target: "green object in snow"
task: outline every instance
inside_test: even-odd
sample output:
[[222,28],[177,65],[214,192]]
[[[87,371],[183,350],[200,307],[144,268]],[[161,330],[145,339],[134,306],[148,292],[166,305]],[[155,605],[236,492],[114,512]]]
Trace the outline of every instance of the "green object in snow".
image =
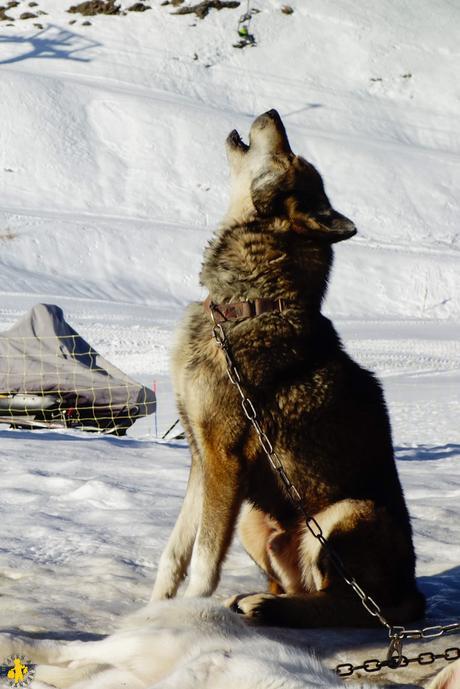
[[238,29],[238,34],[243,37],[247,37],[249,35],[248,28],[244,26],[243,26]]

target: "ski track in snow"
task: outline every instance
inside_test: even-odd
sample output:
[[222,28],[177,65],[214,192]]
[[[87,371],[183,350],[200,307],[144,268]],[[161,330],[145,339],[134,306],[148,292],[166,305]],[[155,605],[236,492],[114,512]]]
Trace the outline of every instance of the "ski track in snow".
[[[452,3],[423,0],[416,7],[390,0],[383,11],[376,3],[294,2],[294,16],[282,17],[276,2],[265,3],[253,24],[260,43],[255,50],[234,51],[231,46],[239,10],[215,12],[202,22],[173,16],[160,5],[139,16],[91,18],[92,27],[68,26],[69,16],[59,0],[42,0],[45,42],[41,45],[31,24],[0,25],[0,248],[1,290],[0,331],[9,327],[35,302],[59,303],[71,324],[108,360],[147,385],[157,382],[159,435],[177,418],[167,364],[174,327],[186,302],[204,296],[197,279],[203,249],[224,210],[228,183],[222,141],[235,126],[245,135],[254,114],[276,106],[284,117],[294,148],[318,165],[334,205],[357,221],[359,236],[338,248],[326,307],[351,354],[382,379],[392,421],[397,461],[413,522],[420,585],[428,597],[428,624],[460,620],[460,298],[459,189],[460,131],[457,92],[452,87],[460,66],[456,32],[458,12]],[[143,605],[149,597],[159,557],[175,519],[186,487],[189,457],[184,441],[163,442],[154,437],[153,418],[139,420],[126,438],[101,438],[76,432],[12,431],[0,425],[1,500],[0,579],[2,629],[80,639],[114,630],[121,616]],[[324,656],[358,654],[365,640],[383,653],[381,633],[286,632],[286,639],[320,647]],[[235,541],[226,561],[216,598],[265,588],[263,578]],[[52,58],[37,55],[45,44],[51,52],[60,47],[64,52]]]

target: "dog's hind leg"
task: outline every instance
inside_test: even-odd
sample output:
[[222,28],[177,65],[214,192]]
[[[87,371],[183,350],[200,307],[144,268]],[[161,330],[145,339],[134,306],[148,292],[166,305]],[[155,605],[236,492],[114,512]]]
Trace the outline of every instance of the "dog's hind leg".
[[190,560],[200,520],[202,485],[202,475],[201,460],[193,438],[190,435],[189,439],[192,455],[192,463],[185,497],[180,512],[173,530],[160,559],[157,575],[151,598],[151,600],[157,600],[174,597],[181,582],[185,577]]
[[241,508],[238,524],[238,536],[243,546],[249,555],[262,571],[264,571],[270,578],[274,578],[275,574],[271,567],[270,560],[268,555],[267,546],[270,536],[273,534],[274,528],[266,514],[246,501]]
[[238,525],[238,533],[243,546],[253,560],[268,575],[268,591],[273,594],[290,593],[295,593],[303,590],[299,561],[299,545],[300,533],[299,528],[294,527],[286,530],[271,516],[247,502],[242,507]]
[[[424,598],[417,590],[413,575],[413,555],[404,535],[399,532],[396,518],[385,509],[377,509],[373,501],[351,500],[337,501],[315,515],[329,544],[344,561],[347,569],[382,608],[384,616],[393,624],[402,624],[422,618],[424,611]],[[264,624],[305,628],[323,626],[374,626],[379,622],[367,612],[359,599],[346,584],[318,540],[300,523],[299,529],[274,535],[268,544],[272,568],[277,573],[295,573],[297,567],[301,588],[296,590],[284,585],[287,595],[275,596],[264,593],[233,597],[226,602],[228,606]],[[297,542],[298,561],[292,557]],[[300,532],[300,540],[295,538]]]
[[267,593],[252,594],[247,596],[236,596],[226,601],[226,605],[235,611],[254,621],[264,625],[297,628],[303,628],[341,626],[373,626],[373,620],[353,597],[345,591],[335,592],[331,591],[277,596]]
[[208,437],[200,446],[204,463],[201,518],[191,560],[190,579],[185,596],[210,596],[214,591],[219,581],[221,565],[231,542],[238,514],[242,501],[240,486],[240,468],[238,458],[227,454],[220,446],[218,438],[213,444],[212,437]]
[[[267,593],[262,593],[228,599],[227,606],[263,625],[299,628],[330,627],[376,627],[380,624],[375,617],[371,617],[356,597],[341,587],[333,589],[311,593],[275,596]],[[398,606],[383,607],[384,617],[392,624],[402,624],[419,619],[423,616],[424,606],[423,596],[416,591],[407,596]]]

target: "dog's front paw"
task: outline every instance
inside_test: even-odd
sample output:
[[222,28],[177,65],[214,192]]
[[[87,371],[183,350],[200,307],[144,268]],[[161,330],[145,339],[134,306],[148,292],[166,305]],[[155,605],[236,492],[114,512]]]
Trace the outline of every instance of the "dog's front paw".
[[224,605],[234,611],[252,620],[266,624],[273,622],[271,611],[273,606],[272,602],[279,597],[269,593],[256,593],[252,594],[235,595],[225,601]]

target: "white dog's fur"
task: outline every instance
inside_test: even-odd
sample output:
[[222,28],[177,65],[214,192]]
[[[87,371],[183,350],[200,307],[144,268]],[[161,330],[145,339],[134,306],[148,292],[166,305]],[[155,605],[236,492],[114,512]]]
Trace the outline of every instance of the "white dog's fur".
[[460,689],[460,660],[458,660],[446,667],[440,672],[436,676],[429,685],[428,689]]
[[[12,654],[23,654],[37,665],[37,672],[32,689],[51,687],[78,689],[337,689],[345,687],[343,682],[332,672],[324,667],[314,654],[303,648],[288,645],[268,638],[254,628],[250,627],[236,614],[210,600],[196,599],[182,599],[151,604],[125,620],[123,628],[102,640],[85,642],[67,642],[47,640],[33,640],[9,634],[0,635],[0,657],[5,658]],[[427,689],[458,689],[460,685],[460,664],[456,662],[441,672]],[[368,684],[348,684],[349,688],[372,689]]]

